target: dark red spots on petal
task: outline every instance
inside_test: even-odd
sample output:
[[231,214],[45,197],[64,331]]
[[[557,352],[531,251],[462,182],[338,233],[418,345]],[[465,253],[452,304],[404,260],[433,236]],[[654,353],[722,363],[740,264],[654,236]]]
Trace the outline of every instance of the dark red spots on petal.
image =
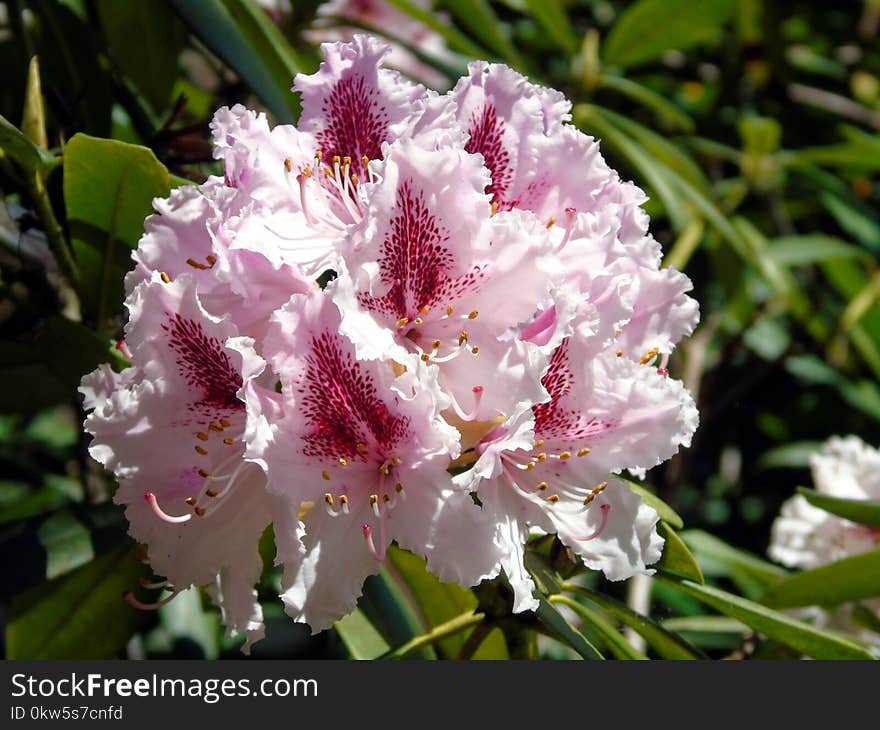
[[379,90],[370,84],[361,76],[349,76],[339,80],[323,100],[322,112],[327,125],[316,135],[325,162],[331,161],[334,156],[352,157],[352,172],[363,175],[361,159],[365,156],[371,159],[379,159],[381,155],[381,144],[388,139],[389,116],[380,98]]
[[198,321],[184,318],[178,313],[169,316],[169,322],[161,326],[168,335],[168,346],[173,350],[180,374],[191,388],[199,392],[199,399],[194,405],[218,409],[243,409],[244,405],[238,398],[236,394],[242,385],[241,375],[232,365],[219,339],[207,335]]
[[306,357],[306,370],[297,389],[301,396],[299,407],[308,425],[303,453],[307,456],[366,461],[367,453],[358,449],[358,444],[372,445],[382,452],[390,452],[409,435],[410,422],[407,417],[392,414],[385,402],[379,397],[373,378],[354,357],[349,347],[343,348],[337,335],[324,333],[312,339],[311,353]]
[[563,405],[564,398],[570,393],[574,376],[570,363],[569,352],[569,340],[567,337],[552,354],[548,370],[542,379],[542,384],[550,394],[550,401],[532,406],[535,419],[535,433],[541,439],[559,439],[574,444],[596,437],[612,427],[611,423],[588,417],[582,411],[566,409]]
[[381,251],[379,263],[382,282],[391,289],[384,296],[375,298],[366,293],[359,294],[359,302],[366,308],[395,320],[405,317],[412,320],[426,307],[453,305],[464,291],[477,289],[486,272],[480,267],[476,266],[464,275],[454,277],[455,258],[448,246],[449,233],[428,209],[422,192],[414,193],[411,182],[405,182],[399,187],[395,207]]
[[486,104],[480,112],[476,112],[472,115],[468,129],[469,139],[465,146],[466,152],[483,154],[486,166],[491,174],[491,182],[486,192],[493,196],[493,202],[498,203],[500,210],[508,209],[514,205],[505,198],[512,182],[513,174],[509,152],[504,145],[505,121],[499,117],[494,104]]

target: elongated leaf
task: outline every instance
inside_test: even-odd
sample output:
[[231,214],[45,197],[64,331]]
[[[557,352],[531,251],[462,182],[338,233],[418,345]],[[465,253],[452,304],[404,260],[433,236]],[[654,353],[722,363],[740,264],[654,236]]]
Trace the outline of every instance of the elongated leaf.
[[501,58],[520,70],[525,70],[526,64],[507,34],[505,27],[496,14],[487,0],[444,0],[444,4],[458,20],[464,26],[484,45],[498,54]]
[[832,606],[845,602],[880,597],[880,549],[854,555],[810,570],[798,573],[771,586],[762,598],[762,603],[775,608],[784,608],[813,605]]
[[604,46],[603,60],[609,65],[632,66],[659,59],[665,51],[674,49],[681,51],[718,39],[722,26],[736,13],[737,3],[733,0],[702,0],[696,3],[689,0],[639,0],[623,12],[609,33]]
[[131,636],[146,620],[146,614],[131,607],[122,600],[121,594],[134,586],[138,577],[144,573],[144,567],[135,560],[129,547],[125,546],[103,555],[86,565],[60,578],[50,581],[17,596],[12,600],[6,630],[6,655],[8,659],[99,659],[117,656]]
[[0,115],[0,151],[26,170],[31,172],[48,167],[55,163],[55,157],[36,146],[18,129],[11,123]]
[[334,628],[338,633],[353,659],[374,659],[389,651],[389,645],[360,609],[356,609],[352,613],[346,616],[335,624]]
[[583,634],[573,627],[545,597],[538,598],[540,604],[535,614],[539,621],[562,641],[584,659],[595,660],[604,658],[597,648],[583,636]]
[[[357,605],[390,646],[398,647],[425,633],[428,629],[427,623],[412,600],[408,588],[397,573],[384,564],[378,575],[370,575],[364,583],[364,592]],[[425,645],[417,649],[412,656],[417,658],[432,659],[436,658],[436,653],[432,645]]]
[[[476,610],[478,602],[473,593],[454,583],[442,583],[432,574],[427,571],[425,560],[397,547],[391,547],[388,551],[388,561],[409,589],[411,595],[423,617],[428,628],[434,628],[468,611]],[[503,635],[499,629],[493,629],[480,644],[472,659],[506,659],[508,654]],[[470,632],[461,632],[440,640],[436,647],[448,658],[456,658]]]
[[145,217],[152,212],[152,199],[169,191],[169,174],[150,149],[113,140],[100,139],[80,134],[73,137],[64,149],[64,197],[73,247],[81,272],[81,297],[85,311],[103,324],[111,313],[121,309],[123,294],[122,276],[132,267],[130,256],[143,232]]
[[664,659],[683,660],[706,659],[706,655],[682,637],[650,618],[634,611],[625,604],[605,594],[571,583],[563,583],[562,588],[567,591],[578,593],[613,615],[645,639],[648,644]]
[[649,658],[630,645],[617,630],[614,626],[610,625],[600,614],[575,600],[563,595],[549,596],[550,603],[564,605],[576,613],[601,639],[605,646],[616,658],[626,660],[646,660]]
[[539,22],[550,37],[554,39],[561,49],[571,54],[577,51],[578,39],[572,27],[565,9],[559,0],[525,0],[526,7]]
[[693,556],[685,544],[672,528],[664,522],[661,521],[658,527],[658,532],[665,542],[661,559],[655,566],[671,573],[703,583],[704,579],[700,568]]
[[425,9],[412,0],[386,0],[389,4],[395,7],[405,14],[423,23],[429,28],[439,34],[448,43],[450,47],[470,57],[482,59],[486,58],[489,54],[486,49],[480,47],[459,31],[451,24],[445,21],[438,14]]
[[641,496],[646,505],[654,509],[663,520],[677,529],[684,528],[684,523],[681,517],[667,504],[656,495],[643,486],[631,480],[618,476],[614,477],[626,483],[633,492]]
[[51,580],[91,561],[95,557],[89,530],[68,511],[62,511],[53,515],[41,525],[38,531],[38,538],[46,553],[46,577]]
[[804,496],[811,504],[830,513],[857,523],[871,527],[880,527],[880,501],[871,500],[846,499],[823,494],[807,488],[799,487],[798,492]]
[[[691,132],[694,128],[694,123],[690,116],[672,102],[649,87],[645,86],[625,77],[606,73],[599,76],[599,87],[613,90],[651,109],[664,121],[678,129],[685,132]],[[620,125],[619,119],[614,120]],[[605,114],[611,114],[606,110]],[[640,140],[644,143],[644,139]]]
[[844,659],[859,660],[876,659],[869,651],[846,639],[829,633],[761,605],[709,585],[701,585],[688,580],[681,580],[660,576],[659,579],[698,599],[703,603],[726,615],[736,619],[771,638],[816,659]]
[[290,91],[297,68],[292,50],[276,28],[272,31],[268,29],[269,18],[262,22],[256,13],[261,10],[239,0],[227,2],[223,0],[171,0],[178,14],[193,34],[230,67],[239,74],[281,123],[294,123],[298,115],[298,101]]
[[170,6],[165,3],[120,3],[115,0],[98,0],[96,7],[107,42],[108,51],[116,65],[134,84],[137,89],[148,101],[155,113],[162,113],[171,102],[171,92],[178,74],[178,55],[184,46],[185,32]]
[[838,195],[826,190],[821,193],[820,200],[828,212],[832,215],[839,226],[848,234],[852,236],[864,245],[875,251],[880,250],[880,224],[872,217]]
[[766,253],[772,260],[781,265],[792,266],[811,264],[834,259],[847,259],[867,257],[867,253],[861,249],[832,236],[821,234],[809,234],[807,235],[779,237],[770,241]]
[[702,530],[687,530],[680,533],[680,537],[696,555],[703,569],[709,574],[707,564],[711,562],[713,575],[728,575],[737,570],[742,571],[762,581],[765,585],[769,585],[788,575],[786,570],[743,550],[736,548]]

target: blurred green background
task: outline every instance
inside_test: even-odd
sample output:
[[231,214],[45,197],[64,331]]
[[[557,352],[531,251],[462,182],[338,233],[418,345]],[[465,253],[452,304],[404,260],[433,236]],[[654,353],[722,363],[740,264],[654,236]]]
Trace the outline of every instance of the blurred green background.
[[[0,559],[5,569],[0,589],[5,656],[236,657],[238,641],[223,639],[215,609],[193,590],[154,614],[135,612],[118,599],[140,574],[120,510],[110,502],[114,484],[87,455],[77,385],[81,376],[112,355],[123,322],[121,280],[153,196],[220,171],[211,156],[208,123],[216,107],[238,103],[266,110],[274,122],[295,122],[298,99],[288,91],[295,72],[316,69],[320,38],[347,38],[357,28],[384,33],[402,47],[405,70],[445,91],[474,57],[502,61],[569,96],[575,125],[598,138],[607,161],[648,192],[653,235],[664,245],[665,261],[690,275],[702,313],[698,332],[681,344],[669,367],[698,399],[701,421],[694,445],[648,476],[650,486],[681,515],[706,575],[748,597],[761,593],[752,574],[714,560],[709,533],[758,556],[764,555],[778,506],[800,485],[810,486],[808,458],[819,442],[834,434],[856,433],[869,443],[880,444],[880,225],[878,217],[880,154],[880,1],[790,2],[779,0],[475,0],[336,2],[319,13],[315,0],[259,3],[242,0],[8,0],[0,3],[0,113],[42,149],[29,170],[0,154]],[[336,630],[315,637],[283,618],[269,553],[263,591],[268,637],[255,646],[255,657],[345,657],[353,648]],[[689,636],[716,657],[755,650],[742,626],[721,618]],[[414,618],[389,616],[377,602],[400,587],[387,578],[374,580],[361,607],[405,641],[413,621],[425,623],[425,606]],[[672,621],[703,615],[698,603],[655,584],[653,616]],[[54,236],[67,239],[82,269],[72,292],[65,262],[48,253]],[[113,219],[89,202],[103,194],[117,195],[122,216]],[[105,265],[94,262],[96,239],[121,243]],[[589,583],[623,599],[628,589],[589,577]],[[401,554],[390,571],[399,577],[417,569]],[[77,132],[118,142],[85,139],[56,157]],[[9,152],[15,136],[3,127],[0,143]],[[565,656],[559,647],[546,646],[544,656]],[[785,654],[771,643],[758,651]]]

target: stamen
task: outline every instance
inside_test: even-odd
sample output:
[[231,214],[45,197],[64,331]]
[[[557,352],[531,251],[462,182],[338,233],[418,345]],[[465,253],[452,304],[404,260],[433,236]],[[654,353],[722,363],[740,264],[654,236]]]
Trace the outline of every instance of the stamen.
[[356,445],[356,447],[358,452],[362,454],[366,452],[367,450],[366,444],[365,444],[361,442]]
[[478,317],[479,312],[477,311],[479,310],[472,310],[468,315],[468,319],[472,320]]
[[323,479],[328,481],[330,480],[330,476],[328,472],[325,470],[326,471],[322,471],[322,477]]
[[209,267],[200,263],[191,258],[187,258],[186,263],[190,266],[199,270],[205,270]]
[[546,501],[551,503],[552,504],[558,503],[559,499],[560,499],[558,495],[555,494],[548,496]]
[[577,452],[577,456],[579,457],[583,457],[587,455],[592,451],[589,447],[583,447]]
[[223,439],[223,443],[227,445],[234,445],[235,442],[233,438],[229,437],[227,437]]
[[647,364],[654,360],[659,353],[659,349],[655,347],[646,351],[642,356],[640,360],[640,364]]
[[123,599],[130,605],[137,609],[146,611],[157,610],[171,601],[181,592],[175,589],[168,597],[157,602],[148,604],[142,602],[135,598],[132,591],[128,591],[123,594]]
[[592,540],[599,536],[606,527],[609,513],[611,509],[611,504],[601,504],[600,509],[602,513],[600,525],[598,527],[594,532],[586,536],[572,536],[572,539],[579,541],[587,541]]
[[593,489],[590,493],[585,499],[583,504],[587,508],[591,503],[607,486],[607,482],[603,481],[597,487]]
[[208,452],[204,447],[197,445],[194,448],[196,452],[200,454],[201,455],[206,455],[209,453]]
[[548,486],[547,482],[543,481],[536,486],[537,491],[545,491],[548,487]]
[[369,497],[369,501],[372,509],[374,513],[377,517],[380,517],[378,502],[378,494],[371,494]]
[[340,513],[334,509],[334,499],[330,493],[325,493],[324,497],[325,503],[325,509],[329,516],[333,517],[337,517]]
[[199,469],[198,472],[199,476],[200,476],[205,479],[209,478],[212,475],[210,471],[203,469]]
[[576,209],[569,207],[565,209],[566,218],[567,218],[565,231],[562,239],[556,250],[557,253],[563,250],[569,241],[574,220],[575,220]]
[[156,496],[153,492],[146,492],[145,498],[154,513],[157,517],[166,522],[173,524],[177,524],[186,522],[190,520],[192,516],[191,514],[176,516],[169,515],[161,509],[161,508],[158,504]]
[[225,419],[220,419],[219,424],[224,428],[230,427],[231,423],[231,422]]
[[571,453],[567,451],[564,451],[559,454],[559,458],[562,460],[566,460],[570,458],[571,457]]
[[217,432],[219,433],[223,431],[223,427],[216,423],[213,422],[209,424],[208,429],[212,431]]
[[160,273],[160,278],[163,283],[167,284],[171,282],[170,276],[164,271]]
[[344,494],[339,496],[339,502],[342,508],[343,514],[349,514],[349,501],[347,495]]
[[196,434],[196,436],[199,440],[206,441],[210,438],[209,437],[207,433],[200,432]]
[[404,327],[409,323],[409,319],[406,317],[402,317],[397,321],[396,325],[397,329],[400,329]]
[[454,309],[452,305],[448,305],[446,309],[446,313],[447,317],[451,317],[454,311]]
[[386,551],[384,541],[381,547],[381,552],[377,551],[372,538],[372,530],[371,526],[365,523],[362,528],[362,531],[367,544],[368,549],[373,557],[380,562],[384,561],[386,555]]
[[139,584],[143,587],[147,589],[153,590],[165,588],[169,584],[167,579],[161,581],[153,582],[149,581],[146,577],[141,576],[137,579]]
[[213,498],[217,497],[220,493],[220,492],[221,491],[214,488],[208,488],[205,493],[209,498]]
[[454,397],[451,397],[453,409],[460,418],[464,421],[472,421],[476,419],[479,410],[484,389],[482,386],[475,386],[472,390],[474,397],[474,405],[470,412],[465,412],[459,405]]
[[338,460],[339,465],[343,467],[347,467],[348,463],[346,459],[342,457],[341,456]]
[[467,343],[469,338],[469,334],[466,330],[462,330],[460,334],[458,344],[462,346]]

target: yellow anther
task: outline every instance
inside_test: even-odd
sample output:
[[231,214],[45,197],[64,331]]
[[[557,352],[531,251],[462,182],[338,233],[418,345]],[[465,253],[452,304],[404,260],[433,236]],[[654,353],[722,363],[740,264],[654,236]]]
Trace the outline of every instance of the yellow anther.
[[217,432],[221,432],[223,431],[223,427],[217,423],[211,422],[208,427],[211,431]]
[[382,498],[384,504],[385,503],[386,504],[390,502],[391,500],[390,496],[388,494],[384,494]]
[[370,160],[365,154],[361,159],[363,167],[366,168],[368,167]]
[[235,443],[234,439],[230,437],[227,437],[223,439],[223,443],[227,445],[232,445]]
[[425,305],[421,308],[420,313],[424,315],[428,313],[430,309],[429,305]]
[[356,445],[356,447],[358,452],[362,454],[366,452],[367,450],[366,444],[365,444],[361,442]]
[[285,158],[284,161],[284,167],[286,172],[289,173],[292,171],[292,162],[290,158]]
[[421,360],[426,363],[429,362],[430,358],[428,354],[426,353],[422,353],[420,357]]
[[208,262],[209,267],[213,267],[216,263],[217,260],[215,256],[209,254],[206,258],[207,264]]
[[546,482],[541,481],[536,487],[537,491],[542,491],[546,490],[548,486],[547,482]]
[[404,488],[402,484],[403,483],[398,483],[395,485],[395,489],[397,493],[398,493],[402,492]]
[[452,316],[454,309],[451,305],[447,305],[446,312],[447,316]]
[[348,504],[348,499],[347,495],[342,494],[344,495],[340,495],[338,499],[339,499],[340,505],[344,506]]
[[473,319],[477,318],[478,314],[478,310],[472,310],[468,315],[468,319],[474,320]]
[[197,502],[197,500],[193,497],[189,497],[185,499],[186,504],[190,506],[194,506]]
[[461,347],[468,342],[469,336],[467,331],[462,330],[460,334],[458,343]]
[[355,185],[359,185],[359,178],[357,174],[351,174],[350,178],[352,183]]
[[640,360],[640,364],[647,364],[654,360],[659,353],[659,349],[655,347],[648,350],[643,354]]
[[585,447],[580,449],[577,453],[577,457],[582,457],[588,455],[591,451],[590,447]]
[[186,261],[187,264],[192,267],[200,270],[204,270],[208,268],[207,266],[198,262],[191,258],[187,258]]
[[563,460],[567,460],[571,457],[571,453],[567,451],[564,451],[559,454],[559,458]]
[[341,157],[338,155],[334,155],[332,159],[332,161],[334,165],[342,163],[341,162]]
[[196,434],[196,436],[199,440],[206,441],[207,441],[209,437],[207,433],[200,432]]
[[546,225],[547,230],[548,229],[552,228],[555,224],[556,220],[554,217],[550,217]]
[[323,479],[328,481],[330,480],[330,476],[328,472],[325,470],[323,471],[322,472],[322,477]]
[[219,490],[212,488],[206,490],[206,495],[211,498],[215,497],[219,494]]
[[228,428],[231,424],[228,420],[222,419],[220,419],[219,424],[224,428]]
[[346,459],[342,457],[341,456],[338,460],[339,465],[343,467],[347,467],[348,463]]
[[378,495],[376,494],[371,494],[369,497],[369,501],[371,506],[375,506],[378,502]]
[[474,346],[471,351],[473,355],[477,355],[479,352],[479,348],[478,346]]
[[401,462],[400,458],[396,455],[392,454],[390,458],[393,465],[399,465]]
[[423,321],[422,317],[416,317],[414,321],[414,324],[418,326],[419,326],[423,325]]
[[196,452],[202,455],[207,455],[208,451],[204,448],[198,445],[194,446]]
[[168,284],[171,280],[169,276],[166,272],[161,272],[160,274],[160,278],[162,282]]
[[491,204],[491,211],[490,216],[494,216],[498,211],[500,205],[496,202],[494,200]]
[[344,156],[342,159],[342,164],[346,166],[350,166],[352,161],[350,156]]
[[211,476],[211,472],[207,470],[203,469],[198,469],[198,474],[203,478],[207,478]]
[[534,468],[536,464],[534,461],[529,461],[526,466],[526,470],[529,471],[533,469]]
[[537,459],[538,462],[542,462],[546,460],[548,455],[544,452],[542,452],[538,454]]
[[410,320],[406,317],[402,317],[397,321],[396,326],[398,329],[402,328],[408,324]]
[[435,350],[439,349],[440,345],[440,340],[434,340],[432,344],[432,349]]
[[315,155],[316,159],[320,162],[323,158],[323,152],[319,150],[315,152]]
[[195,510],[194,510],[197,516],[202,517],[206,514],[206,510],[204,508],[196,507]]
[[328,506],[333,507],[334,505],[334,500],[332,494],[328,493],[324,493],[324,499]]
[[621,350],[617,350],[615,354],[616,354],[617,357],[620,357],[624,354],[623,353]]
[[559,496],[555,494],[554,494],[547,497],[547,501],[554,504],[558,502],[559,500]]
[[379,468],[380,473],[387,476],[390,472],[390,468],[387,463],[383,463]]
[[538,439],[535,443],[535,447],[537,448],[541,448],[544,444],[545,443],[543,439]]

